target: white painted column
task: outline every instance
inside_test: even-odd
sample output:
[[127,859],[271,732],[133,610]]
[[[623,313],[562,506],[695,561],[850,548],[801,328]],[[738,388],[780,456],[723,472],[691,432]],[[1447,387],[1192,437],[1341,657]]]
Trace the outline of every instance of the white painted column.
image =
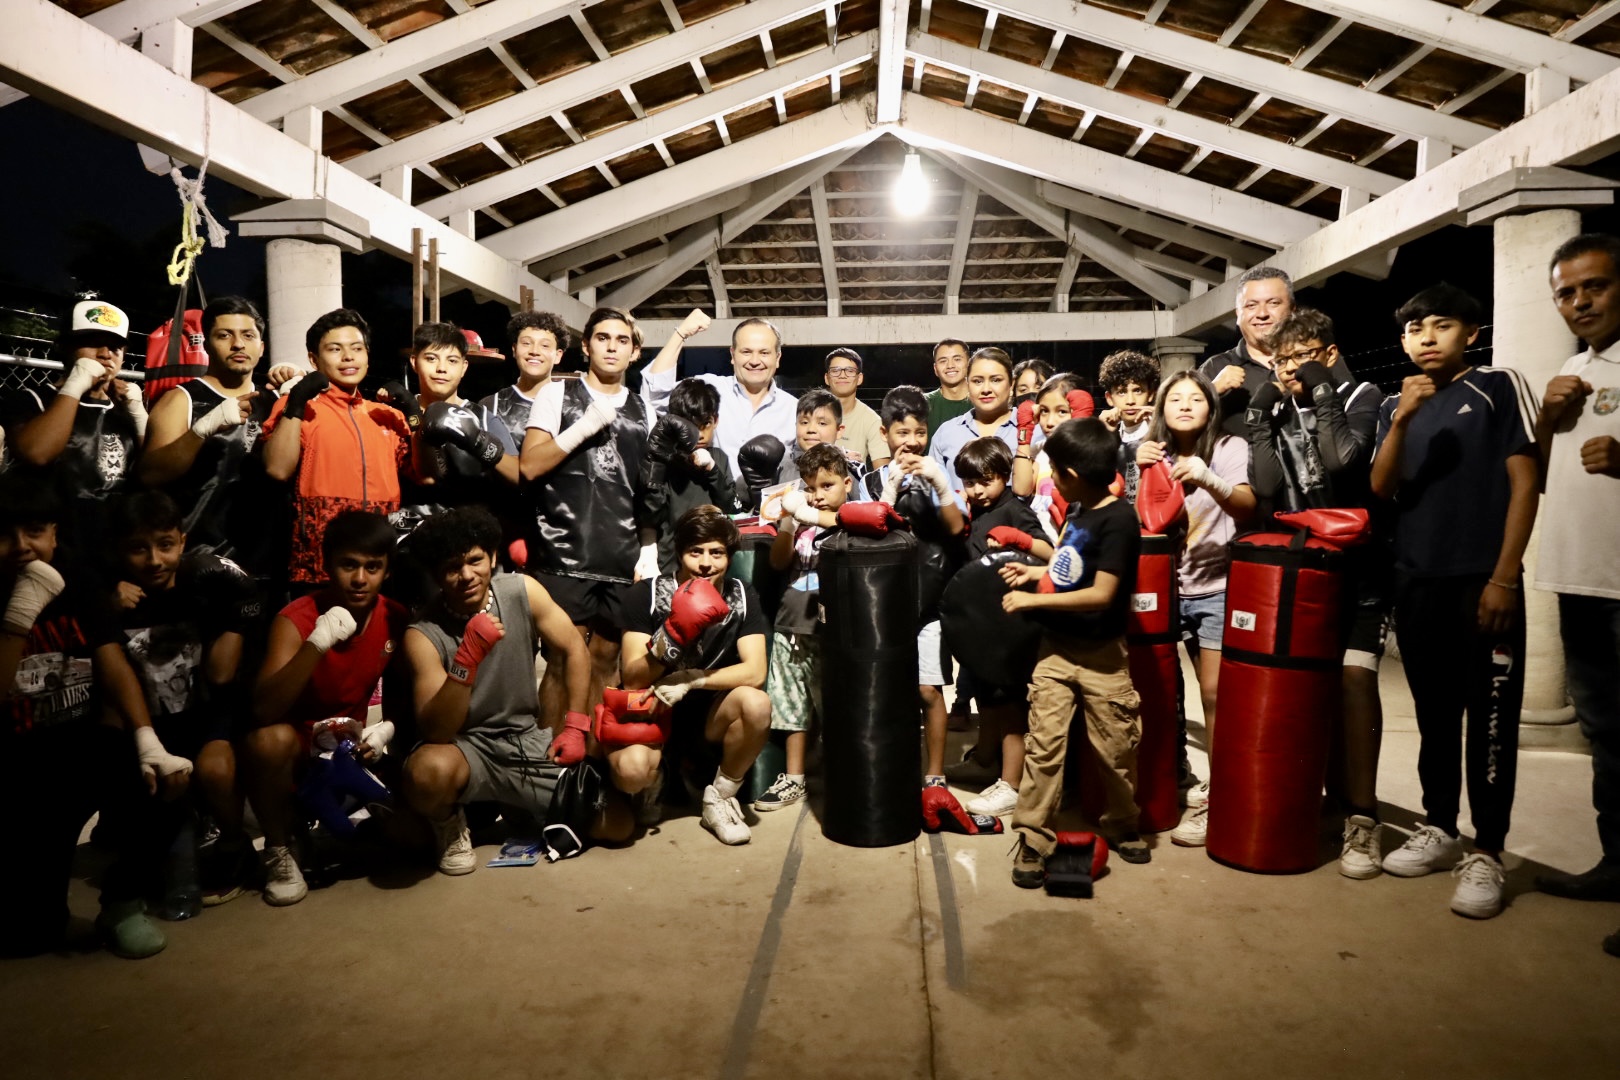
[[[1494,219],[1493,366],[1514,368],[1523,375],[1538,398],[1548,382],[1579,347],[1551,300],[1548,264],[1554,249],[1581,231],[1581,214],[1573,209],[1551,209],[1531,213],[1503,215]],[[1568,703],[1555,595],[1527,587],[1525,593],[1527,621],[1526,680],[1522,721],[1524,725],[1571,725],[1575,714]],[[1527,582],[1538,555],[1540,529],[1538,524],[1525,555]],[[1535,732],[1525,731],[1533,745]]]
[[1161,382],[1177,372],[1196,369],[1207,347],[1204,342],[1189,338],[1174,337],[1156,339],[1152,346],[1152,354],[1159,361]]
[[335,245],[283,238],[269,240],[266,247],[270,342],[268,366],[287,363],[309,368],[304,334],[320,315],[343,306],[342,291],[341,249]]

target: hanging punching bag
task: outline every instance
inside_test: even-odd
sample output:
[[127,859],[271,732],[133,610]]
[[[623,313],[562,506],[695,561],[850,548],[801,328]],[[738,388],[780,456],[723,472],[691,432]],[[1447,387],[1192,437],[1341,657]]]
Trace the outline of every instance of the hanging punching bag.
[[1304,872],[1316,868],[1318,825],[1329,737],[1340,702],[1342,654],[1341,622],[1343,554],[1333,545],[1304,533],[1256,533],[1233,542],[1218,690],[1218,732],[1212,745],[1207,850],[1210,857],[1238,868],[1262,872]]
[[917,545],[910,533],[893,532],[876,539],[836,532],[819,545],[820,598],[825,622],[821,629],[825,801],[822,828],[828,839],[851,846],[874,847],[911,842],[921,830],[918,808],[921,709],[917,686]]
[[1141,813],[1139,828],[1145,832],[1160,832],[1179,823],[1177,682],[1179,625],[1175,541],[1166,535],[1143,535],[1135,587],[1127,617],[1127,637],[1130,675],[1141,700],[1141,739],[1138,746],[1136,801]]

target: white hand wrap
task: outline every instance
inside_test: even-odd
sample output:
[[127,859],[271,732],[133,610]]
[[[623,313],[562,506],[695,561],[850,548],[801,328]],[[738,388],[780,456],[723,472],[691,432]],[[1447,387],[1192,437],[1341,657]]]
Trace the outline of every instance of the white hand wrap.
[[637,580],[646,580],[658,577],[659,570],[658,547],[656,543],[641,546],[638,559],[635,565],[634,574]]
[[944,500],[951,495],[948,477],[937,461],[930,457],[923,457],[917,473],[930,483],[936,493]]
[[554,441],[565,454],[571,454],[585,441],[611,424],[617,415],[617,408],[598,400],[593,400],[579,420],[563,431],[557,434]]
[[656,684],[652,688],[655,697],[666,706],[672,707],[677,704],[692,690],[702,688],[706,680],[701,677],[696,677]]
[[1209,491],[1218,499],[1228,499],[1233,491],[1233,485],[1213,471],[1201,458],[1195,456],[1181,459],[1177,462],[1186,480]]
[[214,435],[222,432],[231,431],[242,424],[241,407],[239,400],[235,398],[227,398],[199,418],[191,427],[192,433],[205,441]]
[[64,590],[65,583],[60,573],[49,564],[36,560],[23,565],[18,572],[4,614],[4,625],[7,630],[24,635],[32,628],[41,611]]
[[193,763],[188,759],[171,754],[164,747],[154,730],[147,725],[134,728],[134,738],[141,770],[150,784],[158,778],[177,773],[190,773]]
[[365,728],[360,737],[361,743],[370,748],[378,757],[386,753],[387,748],[395,733],[395,724],[391,721],[384,720]]
[[880,500],[892,506],[897,500],[904,476],[898,466],[891,463],[887,476],[880,493]]
[[357,628],[357,622],[347,608],[340,606],[334,606],[319,616],[313,629],[306,640],[311,645],[323,654],[339,642],[346,640],[354,634]]
[[106,375],[106,367],[93,358],[80,357],[75,360],[69,373],[60,386],[58,392],[66,396],[78,399],[83,397],[97,381]]
[[789,489],[781,495],[781,502],[783,511],[801,524],[816,526],[820,524],[820,511],[809,504],[804,493],[797,489]]
[[131,386],[119,402],[119,407],[125,411],[131,418],[134,424],[138,443],[144,443],[145,434],[148,422],[148,415],[141,392],[138,388]]
[[699,448],[693,452],[691,459],[694,465],[699,468],[706,471],[712,471],[715,467],[715,462],[710,452],[704,448]]

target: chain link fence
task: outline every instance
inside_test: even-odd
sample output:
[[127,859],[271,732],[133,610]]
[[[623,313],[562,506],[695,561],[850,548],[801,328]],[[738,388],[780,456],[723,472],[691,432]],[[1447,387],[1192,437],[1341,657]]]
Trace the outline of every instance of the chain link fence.
[[[0,395],[22,390],[31,390],[37,393],[51,390],[59,380],[64,365],[53,356],[55,339],[61,331],[62,317],[31,310],[0,306]],[[131,331],[129,348],[124,355],[122,378],[138,382],[144,379],[145,358],[144,353],[146,334]]]

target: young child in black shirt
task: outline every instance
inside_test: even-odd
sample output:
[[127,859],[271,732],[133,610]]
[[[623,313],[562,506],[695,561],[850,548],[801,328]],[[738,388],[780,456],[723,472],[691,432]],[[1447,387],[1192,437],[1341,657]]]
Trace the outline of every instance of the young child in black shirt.
[[1136,751],[1140,736],[1140,700],[1130,679],[1125,639],[1126,611],[1134,586],[1141,532],[1132,506],[1108,493],[1115,474],[1118,439],[1099,419],[1079,419],[1060,425],[1045,442],[1058,492],[1071,506],[1056,552],[1047,568],[1011,563],[999,571],[1012,590],[1002,599],[1005,610],[1040,612],[1044,627],[1029,690],[1027,751],[1012,824],[1020,836],[1012,875],[1015,886],[1038,889],[1045,881],[1045,860],[1056,844],[1052,823],[1059,805],[1068,738],[1076,708],[1084,705],[1086,731],[1103,768],[1106,807],[1101,821],[1121,859],[1134,863],[1148,862],[1152,853],[1137,831],[1138,810],[1135,803]]

